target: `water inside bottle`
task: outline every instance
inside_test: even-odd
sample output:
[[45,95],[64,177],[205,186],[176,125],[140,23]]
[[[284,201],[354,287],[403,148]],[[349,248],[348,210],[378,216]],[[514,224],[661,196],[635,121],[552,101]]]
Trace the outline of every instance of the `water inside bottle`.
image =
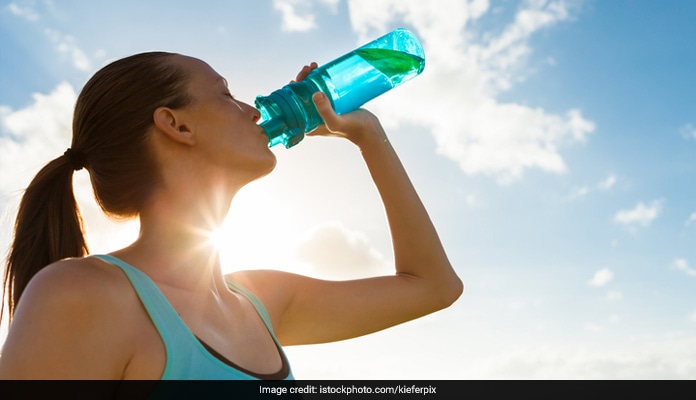
[[424,68],[425,60],[421,57],[400,51],[387,49],[373,48],[362,48],[354,51],[346,55],[323,71],[321,79],[312,79],[312,76],[308,77],[321,87],[328,89],[336,112],[340,114],[355,110],[365,103],[398,85],[418,75]]

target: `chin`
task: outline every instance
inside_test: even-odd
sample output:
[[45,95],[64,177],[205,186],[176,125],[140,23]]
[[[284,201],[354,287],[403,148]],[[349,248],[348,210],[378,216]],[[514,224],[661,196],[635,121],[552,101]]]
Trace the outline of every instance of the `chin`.
[[277,160],[275,154],[269,150],[269,152],[270,156],[266,162],[265,160],[264,168],[260,168],[260,172],[257,178],[261,178],[269,174],[275,169],[277,162]]

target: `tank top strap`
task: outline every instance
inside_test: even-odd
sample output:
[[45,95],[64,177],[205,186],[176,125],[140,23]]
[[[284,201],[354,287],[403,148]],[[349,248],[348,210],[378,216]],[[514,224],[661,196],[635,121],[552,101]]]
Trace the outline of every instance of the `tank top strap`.
[[190,331],[171,304],[149,276],[127,263],[115,257],[108,255],[94,255],[93,257],[98,258],[121,269],[128,278],[161,337],[167,350],[167,370],[172,365],[177,365],[181,350],[181,344],[191,341],[188,335]]
[[254,294],[243,286],[235,281],[230,277],[226,275],[225,280],[227,285],[230,290],[239,294],[245,297],[254,307],[261,318],[274,339],[277,341],[275,335],[271,321],[270,316],[262,301]]

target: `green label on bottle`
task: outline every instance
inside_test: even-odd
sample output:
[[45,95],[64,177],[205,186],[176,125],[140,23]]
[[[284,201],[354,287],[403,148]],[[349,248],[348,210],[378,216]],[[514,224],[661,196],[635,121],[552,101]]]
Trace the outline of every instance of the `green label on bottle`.
[[422,72],[425,62],[423,58],[410,54],[394,50],[373,48],[355,50],[355,53],[387,77],[394,87],[405,81],[412,78]]

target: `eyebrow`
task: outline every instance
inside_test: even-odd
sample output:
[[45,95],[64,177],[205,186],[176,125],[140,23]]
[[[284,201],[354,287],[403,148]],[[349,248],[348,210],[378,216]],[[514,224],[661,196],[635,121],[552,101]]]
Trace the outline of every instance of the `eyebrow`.
[[216,80],[218,81],[222,81],[223,82],[225,86],[229,88],[229,85],[227,79],[224,78],[224,77],[220,77]]

